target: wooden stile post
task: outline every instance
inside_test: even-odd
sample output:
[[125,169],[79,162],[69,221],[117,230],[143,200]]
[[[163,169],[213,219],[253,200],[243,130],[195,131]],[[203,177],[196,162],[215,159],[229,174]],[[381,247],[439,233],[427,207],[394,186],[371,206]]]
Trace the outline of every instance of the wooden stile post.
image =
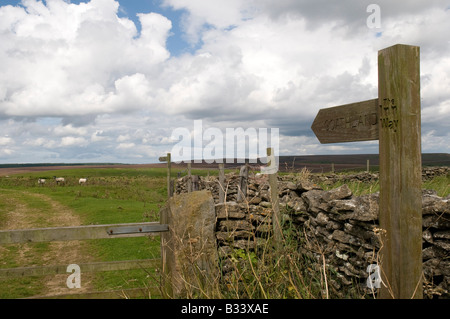
[[380,252],[381,258],[382,280],[389,288],[381,287],[381,298],[423,298],[422,285],[422,232],[421,155],[420,84],[420,67],[419,46],[396,45],[380,51],[378,55],[379,117],[380,189],[380,227],[387,232],[383,238],[383,247]]

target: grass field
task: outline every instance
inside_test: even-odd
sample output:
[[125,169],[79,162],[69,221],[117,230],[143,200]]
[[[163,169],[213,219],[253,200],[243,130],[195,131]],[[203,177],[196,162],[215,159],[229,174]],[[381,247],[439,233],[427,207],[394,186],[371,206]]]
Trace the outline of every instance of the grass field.
[[[166,170],[162,168],[143,169],[125,168],[107,168],[97,169],[81,168],[23,174],[0,178],[0,229],[15,229],[121,223],[159,221],[159,208],[167,199],[166,180]],[[74,242],[13,244],[0,246],[0,268],[7,268],[43,265],[65,264],[91,262],[160,258],[159,236],[152,237],[124,238],[78,241]],[[62,275],[1,280],[0,289],[0,298],[21,298],[36,295],[43,295],[63,293],[71,293],[65,284],[68,275]],[[97,291],[123,289],[148,286],[151,279],[153,270],[127,270],[82,275],[82,291]],[[65,178],[65,185],[55,185],[54,175]],[[37,182],[38,178],[46,178],[45,186],[39,186]],[[89,179],[85,185],[79,185],[78,181],[81,177]],[[198,171],[201,176],[208,171]]]
[[[166,168],[88,168],[80,167],[53,171],[43,171],[0,177],[0,229],[13,229],[138,222],[159,221],[159,207],[164,204],[167,197],[166,184]],[[151,237],[125,238],[63,242],[0,245],[0,268],[7,268],[46,265],[125,260],[160,258],[160,249],[159,236]],[[62,294],[73,293],[66,286],[66,280],[69,274],[47,276],[25,277],[17,279],[0,279],[0,298],[21,298],[54,294]],[[134,270],[82,274],[82,285],[81,292],[125,289],[152,285],[157,277],[154,269]],[[423,188],[437,190],[439,196],[449,196],[450,176],[442,176],[423,183]],[[355,195],[359,195],[379,191],[379,184],[375,183],[350,183],[349,186]],[[53,176],[64,177],[67,182],[63,185],[56,185]],[[195,170],[197,175],[217,174],[217,171]],[[88,179],[87,185],[79,185],[77,180],[82,177]],[[39,186],[37,182],[38,178],[47,178],[45,186]],[[341,184],[321,185],[329,189]],[[182,170],[172,170],[175,177],[178,172],[185,174]],[[290,282],[287,287],[294,291]],[[269,276],[266,270],[263,276]],[[287,264],[288,269],[293,264]]]

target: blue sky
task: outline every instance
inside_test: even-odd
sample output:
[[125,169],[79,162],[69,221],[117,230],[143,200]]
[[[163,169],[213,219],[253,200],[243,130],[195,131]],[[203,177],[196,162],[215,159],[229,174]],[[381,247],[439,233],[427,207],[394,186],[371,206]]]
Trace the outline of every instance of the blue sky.
[[[126,17],[133,21],[140,32],[141,26],[137,14],[140,13],[146,13],[153,12],[161,14],[169,18],[172,22],[171,36],[167,40],[167,47],[172,55],[177,55],[195,50],[195,46],[186,42],[182,35],[182,31],[180,27],[181,16],[187,12],[183,9],[175,10],[171,7],[162,5],[162,0],[128,0],[126,1],[119,1],[120,5],[118,12],[118,17]],[[4,5],[8,4],[13,5],[21,5],[21,0],[0,0],[0,5]],[[70,2],[74,4],[86,3],[90,0],[70,0]]]
[[[175,10],[168,6],[162,6],[161,0],[130,0],[126,1],[120,1],[119,14],[118,12],[119,17],[129,17],[135,24],[140,32],[140,23],[137,17],[137,13],[145,13],[154,12],[165,16],[172,21],[171,35],[167,39],[167,48],[172,55],[176,56],[186,52],[193,52],[196,46],[188,44],[184,39],[180,24],[182,15],[186,13],[185,9]],[[75,3],[78,1],[73,1],[71,2]]]
[[[377,52],[396,43],[418,45],[421,49],[422,151],[450,153],[450,59],[450,41],[446,30],[450,30],[450,10],[447,0],[376,1],[380,11],[380,26],[374,29],[368,25],[370,0],[278,0],[95,0],[75,1],[51,0],[0,0],[0,157],[0,163],[53,162],[102,162],[143,163],[156,162],[159,156],[171,151],[179,139],[172,134],[179,127],[192,132],[195,120],[202,120],[204,129],[213,128],[225,132],[227,128],[279,128],[279,155],[378,153],[378,141],[321,145],[310,128],[318,109],[377,98]],[[203,146],[211,141],[204,139]]]

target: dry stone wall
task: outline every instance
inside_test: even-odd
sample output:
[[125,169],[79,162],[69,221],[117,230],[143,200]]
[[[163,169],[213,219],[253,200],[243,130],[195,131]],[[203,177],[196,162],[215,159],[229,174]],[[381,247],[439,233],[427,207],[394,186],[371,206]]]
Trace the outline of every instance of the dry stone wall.
[[[355,196],[346,184],[327,191],[318,186],[316,178],[322,178],[322,183],[331,177],[317,176],[307,179],[296,176],[285,175],[278,178],[278,188],[280,208],[283,220],[299,230],[303,237],[300,251],[317,262],[317,267],[323,267],[323,256],[327,265],[337,277],[329,282],[338,290],[344,286],[359,285],[361,289],[367,289],[368,266],[377,263],[379,251],[382,245],[378,220],[378,193],[359,196]],[[245,200],[238,202],[240,176],[236,174],[227,174],[225,182],[226,203],[219,203],[219,185],[217,177],[202,177],[198,179],[198,189],[209,189],[214,196],[216,216],[216,235],[220,256],[225,257],[231,254],[232,249],[244,249],[252,250],[265,244],[266,240],[272,229],[271,220],[271,205],[269,185],[267,176],[250,176],[247,186],[247,195]],[[450,298],[450,195],[445,198],[439,197],[433,190],[423,190],[423,250],[424,294],[425,298]],[[376,174],[363,173],[358,176],[346,176],[347,180],[372,181],[376,180]],[[176,193],[186,192],[186,177],[177,180]],[[424,178],[438,174],[449,174],[446,169],[437,172],[425,173]],[[225,263],[222,271],[228,271]],[[333,178],[346,178],[341,176]]]

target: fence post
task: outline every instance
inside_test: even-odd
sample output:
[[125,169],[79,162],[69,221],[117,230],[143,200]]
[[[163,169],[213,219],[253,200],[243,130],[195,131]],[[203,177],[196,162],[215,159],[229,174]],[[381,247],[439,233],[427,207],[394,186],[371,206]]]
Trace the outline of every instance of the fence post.
[[188,175],[188,179],[187,184],[189,185],[187,185],[188,190],[187,188],[188,193],[192,192],[192,183],[191,166],[191,162],[189,162],[187,163]]
[[171,179],[171,153],[167,153],[167,188],[168,198],[169,198],[173,195]]
[[[271,200],[272,208],[273,212],[272,216],[272,220],[274,236],[274,242],[276,249],[281,247],[282,240],[281,217],[279,206],[278,189],[278,185],[277,172],[273,173],[269,173],[269,181]],[[267,148],[267,156],[270,160],[268,163],[269,168],[273,163],[270,162],[275,159],[272,157],[274,151],[273,148]]]
[[238,191],[237,201],[239,202],[245,200],[247,194],[248,174],[248,165],[247,163],[241,167],[240,172],[239,184]]
[[193,191],[197,191],[200,190],[200,177],[197,175],[193,175],[192,177],[191,175],[192,186],[191,190]]
[[171,153],[167,153],[167,156],[165,157],[160,157],[159,160],[161,162],[167,162],[167,195],[169,200],[172,195],[173,195],[173,184],[171,181]]
[[224,168],[224,164],[222,163],[220,163],[218,164],[219,168],[219,203],[224,203],[225,201],[225,179]]

